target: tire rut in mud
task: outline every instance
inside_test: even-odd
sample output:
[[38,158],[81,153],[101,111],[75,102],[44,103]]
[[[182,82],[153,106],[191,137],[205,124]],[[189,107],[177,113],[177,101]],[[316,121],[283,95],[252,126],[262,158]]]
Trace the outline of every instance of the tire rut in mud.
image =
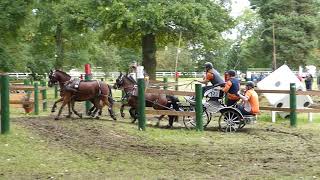
[[86,120],[65,120],[55,121],[50,117],[35,117],[31,118],[14,118],[12,121],[27,128],[45,138],[51,143],[61,146],[61,145],[79,153],[80,153],[97,158],[97,154],[92,154],[90,149],[110,150],[113,153],[137,153],[152,156],[171,156],[180,154],[180,152],[176,150],[174,146],[163,145],[151,145],[141,138],[128,135],[127,133],[108,129],[96,121]]

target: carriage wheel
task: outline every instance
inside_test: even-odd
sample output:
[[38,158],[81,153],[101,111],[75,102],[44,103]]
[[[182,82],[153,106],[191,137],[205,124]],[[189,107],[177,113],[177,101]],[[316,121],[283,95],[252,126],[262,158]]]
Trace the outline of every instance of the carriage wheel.
[[239,120],[241,119],[240,115],[232,110],[228,110],[224,112],[223,112],[220,117],[219,120],[219,128],[221,131],[228,132],[234,132],[243,127],[245,126],[242,126],[242,122]]
[[[196,119],[195,117],[187,116],[183,116],[183,122],[186,128],[190,130],[195,128],[196,126]],[[203,111],[203,117],[202,115],[203,123],[203,127],[206,128],[208,124],[209,124],[211,120],[211,116],[210,115],[206,110],[205,108]],[[194,111],[193,108],[190,107],[189,109],[190,111]],[[185,109],[185,111],[189,111],[187,110]]]

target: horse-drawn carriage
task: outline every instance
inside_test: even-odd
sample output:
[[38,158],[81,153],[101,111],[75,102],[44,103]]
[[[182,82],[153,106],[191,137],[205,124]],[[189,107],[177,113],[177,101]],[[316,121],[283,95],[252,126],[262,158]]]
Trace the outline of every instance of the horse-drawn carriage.
[[[63,107],[67,104],[72,107],[73,112],[81,118],[83,116],[74,110],[74,101],[90,100],[94,105],[90,110],[90,111],[94,117],[99,109],[99,116],[101,114],[103,106],[108,105],[108,109],[111,116],[115,121],[115,118],[112,108],[113,103],[111,91],[111,87],[99,81],[94,81],[86,82],[80,87],[79,91],[85,88],[84,87],[93,89],[90,94],[91,96],[81,99],[81,92],[77,92],[79,95],[73,95],[73,92],[68,92],[66,89],[66,84],[71,81],[71,77],[62,71],[56,70],[55,72],[51,72],[49,76],[49,85],[56,83],[59,83],[61,89],[66,91],[63,95],[62,98],[56,101],[52,109],[53,113],[57,102],[63,101],[63,103],[56,118],[57,120],[61,113]],[[243,116],[241,112],[234,106],[227,106],[223,104],[224,92],[218,86],[208,89],[204,92],[203,111],[203,124],[206,128],[215,114],[221,113],[218,122],[220,131],[231,132],[236,131],[252,121],[255,120],[255,116]],[[178,98],[167,95],[150,93],[146,93],[145,97],[147,107],[153,107],[154,109],[161,110],[192,111],[195,111],[195,102],[186,96],[185,98],[188,105],[180,105]],[[121,116],[124,117],[123,110],[124,106],[130,106],[130,113],[134,123],[137,118],[138,114],[137,115],[138,100],[136,92],[136,83],[133,79],[126,75],[120,74],[116,81],[114,88],[122,88],[126,94],[127,102],[122,104],[121,109],[120,107]],[[189,129],[193,128],[196,124],[195,117],[183,116],[184,125]],[[169,127],[172,127],[175,116],[169,115]],[[71,116],[70,106],[69,108],[69,116]],[[159,120],[163,117],[162,115]]]
[[[215,86],[215,87],[208,89],[204,92],[203,109],[203,125],[205,129],[208,126],[210,122],[216,114],[221,113],[218,122],[218,126],[219,130],[226,132],[233,132],[238,130],[242,128],[246,125],[256,120],[256,116],[252,115],[243,115],[236,107],[236,105],[232,106],[226,106],[223,102],[224,97],[224,93],[219,86]],[[188,105],[181,105],[180,108],[183,111],[195,111],[195,101],[190,97],[184,97]],[[195,117],[187,116],[183,116],[183,123],[187,129],[191,129],[196,126],[196,122]]]

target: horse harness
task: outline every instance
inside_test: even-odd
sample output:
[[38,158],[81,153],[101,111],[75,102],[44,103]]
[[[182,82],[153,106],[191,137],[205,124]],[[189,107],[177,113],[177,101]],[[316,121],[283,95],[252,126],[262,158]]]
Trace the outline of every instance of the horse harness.
[[[72,92],[78,93],[79,91],[80,83],[84,81],[77,78],[71,78],[71,79],[65,82],[64,85],[64,86],[66,89],[67,90],[74,91]],[[97,97],[98,97],[102,94],[100,81],[96,80],[94,80],[98,83],[99,91]]]

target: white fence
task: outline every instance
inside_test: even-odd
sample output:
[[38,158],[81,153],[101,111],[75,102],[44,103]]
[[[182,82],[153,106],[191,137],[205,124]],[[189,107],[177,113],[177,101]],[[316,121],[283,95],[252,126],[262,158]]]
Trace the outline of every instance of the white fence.
[[[99,71],[92,71],[92,75],[94,79],[98,79],[107,77],[114,78],[118,77],[120,73],[118,72],[110,72],[106,73]],[[179,75],[185,77],[189,77],[200,78],[204,76],[204,73],[202,72],[179,72]],[[8,73],[9,75],[9,77],[16,79],[26,79],[30,77],[31,73]],[[168,77],[175,77],[175,72],[156,72],[156,76],[157,78]],[[68,72],[67,73],[73,77],[79,77],[82,75],[84,78],[84,73],[83,71],[71,70]]]

